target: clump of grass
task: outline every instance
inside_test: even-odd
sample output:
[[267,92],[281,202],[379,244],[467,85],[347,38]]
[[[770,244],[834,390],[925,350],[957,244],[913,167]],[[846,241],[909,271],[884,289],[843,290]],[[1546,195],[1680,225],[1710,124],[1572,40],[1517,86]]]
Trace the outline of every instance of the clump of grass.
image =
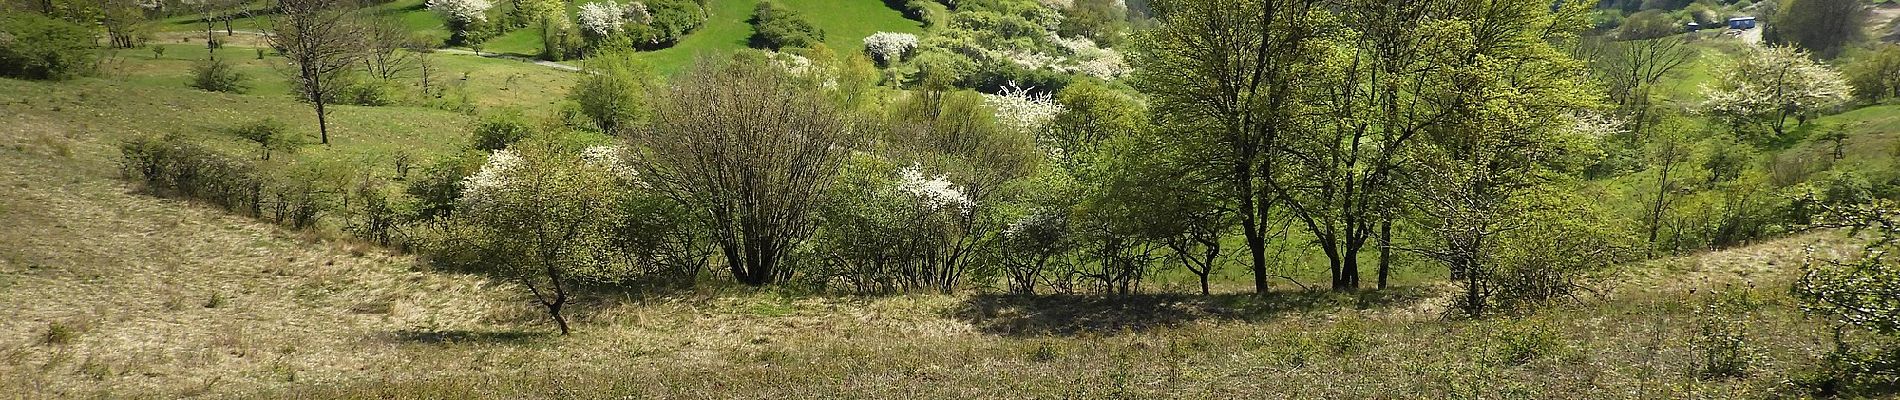
[[220,308],[226,305],[228,299],[220,292],[212,292],[210,296],[203,305],[204,308]]
[[1497,360],[1508,365],[1523,365],[1542,357],[1556,352],[1561,346],[1561,340],[1555,331],[1543,323],[1535,322],[1510,322],[1498,329],[1498,334],[1493,340],[1496,344],[1495,355]]
[[1323,342],[1326,349],[1334,355],[1344,355],[1354,353],[1367,347],[1367,337],[1362,323],[1354,319],[1347,319],[1339,322],[1323,333]]
[[1028,357],[1031,361],[1042,363],[1051,362],[1061,357],[1062,351],[1052,342],[1045,341],[1038,344],[1030,353]]
[[392,313],[394,308],[394,302],[386,300],[379,300],[375,301],[368,301],[355,304],[350,308],[350,312],[357,314],[380,314],[387,315]]
[[76,337],[82,333],[84,327],[77,323],[55,321],[48,324],[48,328],[42,338],[43,343],[49,345],[63,345],[71,343]]

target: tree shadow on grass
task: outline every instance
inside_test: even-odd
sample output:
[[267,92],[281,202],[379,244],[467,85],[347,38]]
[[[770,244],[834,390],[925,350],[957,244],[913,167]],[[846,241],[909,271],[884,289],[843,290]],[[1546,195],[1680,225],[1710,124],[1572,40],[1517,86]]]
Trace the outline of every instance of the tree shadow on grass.
[[446,330],[402,330],[388,333],[389,339],[394,342],[403,343],[430,344],[519,344],[550,337],[550,332],[509,330],[505,331]]
[[1344,294],[1324,291],[1278,292],[1263,295],[1247,294],[1226,294],[1207,296],[1184,294],[1094,295],[981,295],[971,297],[954,311],[952,317],[968,322],[984,333],[1008,336],[1103,334],[1122,332],[1140,332],[1205,320],[1222,321],[1263,321],[1293,312],[1400,307],[1413,305],[1429,297],[1429,293],[1421,288],[1397,288]]

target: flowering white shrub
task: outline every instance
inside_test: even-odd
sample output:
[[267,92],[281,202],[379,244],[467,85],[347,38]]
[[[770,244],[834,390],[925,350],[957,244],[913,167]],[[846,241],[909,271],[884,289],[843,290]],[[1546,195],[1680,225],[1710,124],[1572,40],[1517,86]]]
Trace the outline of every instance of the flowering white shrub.
[[1716,85],[1704,87],[1707,98],[1704,106],[1708,113],[1735,125],[1766,125],[1780,133],[1782,123],[1790,116],[1800,118],[1806,115],[1843,104],[1850,100],[1851,88],[1840,74],[1828,66],[1814,61],[1805,53],[1791,47],[1771,47],[1752,50],[1745,56],[1736,58],[1736,63],[1720,73]]
[[813,64],[809,58],[792,53],[778,52],[767,50],[763,50],[769,60],[775,65],[793,74],[803,74],[811,71]]
[[617,178],[637,186],[646,186],[640,179],[638,171],[626,158],[626,152],[621,146],[592,146],[584,150],[581,158],[585,162],[608,171]]
[[898,186],[899,190],[916,197],[928,208],[937,209],[954,206],[965,213],[974,208],[974,201],[967,196],[964,192],[943,175],[932,177],[927,176],[923,173],[920,165],[914,165],[900,170]]
[[635,1],[627,4],[624,8],[623,13],[623,19],[644,25],[651,24],[653,18],[647,6],[642,2]]
[[605,37],[621,31],[625,22],[621,6],[616,2],[610,0],[605,2],[594,2],[581,5],[577,14],[578,24],[581,29],[588,34],[597,37]]
[[462,184],[462,202],[478,207],[494,194],[506,189],[508,184],[507,175],[510,171],[523,165],[524,160],[512,151],[504,149],[493,152],[479,171],[463,179]]
[[426,4],[428,8],[444,15],[451,20],[463,23],[486,22],[486,11],[493,6],[488,0],[428,0]]
[[1584,112],[1578,112],[1570,115],[1572,131],[1583,136],[1596,139],[1601,139],[1627,132],[1626,121],[1606,113]]
[[1055,102],[1052,95],[1045,93],[1036,93],[1027,88],[1017,86],[1015,82],[1009,82],[998,95],[984,94],[985,104],[993,108],[1000,123],[1025,132],[1038,132],[1047,127],[1063,110],[1063,106]]
[[1013,49],[1002,53],[1009,61],[1025,68],[1033,70],[1046,69],[1054,70],[1065,73],[1070,71],[1062,65],[1066,58],[1030,51]]
[[1067,72],[1076,72],[1108,80],[1116,79],[1127,73],[1128,69],[1121,53],[1113,49],[1101,48],[1091,40],[1083,37],[1067,38],[1051,35],[1051,41],[1067,50],[1077,64]]
[[900,61],[906,53],[916,48],[919,42],[919,38],[915,34],[887,32],[878,32],[863,39],[866,51],[876,61],[888,64]]

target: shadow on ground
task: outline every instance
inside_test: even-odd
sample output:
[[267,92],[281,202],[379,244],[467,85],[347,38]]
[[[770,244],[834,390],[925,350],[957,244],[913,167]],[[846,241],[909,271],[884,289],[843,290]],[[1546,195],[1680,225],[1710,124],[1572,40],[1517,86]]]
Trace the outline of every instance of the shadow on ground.
[[459,343],[474,344],[509,343],[523,343],[551,336],[549,332],[527,331],[486,331],[464,330],[405,330],[388,333],[391,341],[401,343],[432,344],[455,344]]
[[972,297],[953,312],[953,317],[968,322],[985,333],[1009,336],[1104,334],[1123,332],[1139,332],[1205,320],[1226,321],[1258,321],[1271,319],[1292,312],[1353,309],[1368,309],[1410,306],[1429,297],[1426,291],[1417,287],[1353,293],[1335,293],[1326,291],[1278,292],[1264,295],[1232,294],[1205,296],[1186,294],[1094,295],[981,295]]

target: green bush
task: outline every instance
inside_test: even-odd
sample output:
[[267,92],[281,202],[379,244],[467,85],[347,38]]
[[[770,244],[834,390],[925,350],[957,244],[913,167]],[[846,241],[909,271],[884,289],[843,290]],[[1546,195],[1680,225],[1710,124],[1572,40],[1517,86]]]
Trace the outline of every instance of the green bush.
[[351,84],[347,86],[336,95],[335,103],[362,106],[389,106],[399,104],[403,96],[403,88],[392,83],[377,81],[370,81]]
[[329,163],[300,163],[281,171],[266,170],[244,157],[234,157],[187,140],[180,136],[173,135],[162,138],[140,137],[121,144],[121,171],[126,178],[139,181],[147,190],[156,194],[174,196],[202,201],[222,208],[299,229],[312,226],[319,216],[330,211],[333,194],[339,192],[339,183],[352,174]]
[[192,67],[193,79],[191,86],[202,90],[215,92],[238,93],[246,93],[250,88],[246,81],[246,75],[238,71],[231,65],[214,56],[206,60],[198,62]]
[[64,80],[88,74],[94,69],[98,37],[92,30],[80,25],[30,13],[18,13],[12,16],[0,17],[0,75],[27,79]]
[[512,112],[504,112],[485,117],[478,123],[473,136],[472,145],[475,149],[487,151],[500,150],[526,137],[533,130],[520,114]]
[[1716,298],[1702,308],[1703,316],[1692,344],[1699,354],[1699,372],[1706,378],[1724,378],[1745,376],[1749,367],[1754,363],[1755,355],[1749,347],[1748,339],[1743,330],[1748,324],[1748,313],[1760,306],[1747,290],[1729,290],[1716,293]]
[[583,77],[569,93],[568,98],[578,104],[581,112],[586,115],[602,133],[617,134],[625,128],[636,126],[645,119],[648,112],[646,94],[653,89],[652,75],[645,66],[624,55],[609,53],[594,58],[587,66],[590,73]]
[[459,199],[462,189],[462,181],[480,169],[484,160],[483,155],[475,152],[468,152],[442,158],[424,169],[420,178],[409,182],[404,191],[415,200],[413,216],[419,220],[435,220],[452,216],[456,203]]
[[232,130],[233,136],[258,144],[260,149],[260,159],[269,160],[274,152],[283,151],[293,151],[302,144],[299,138],[290,133],[286,124],[273,118],[267,118],[253,123],[242,125]]
[[752,47],[775,50],[783,48],[807,48],[824,41],[825,34],[797,12],[772,1],[761,1],[755,6],[754,15],[750,21],[754,28],[754,33],[748,41]]

